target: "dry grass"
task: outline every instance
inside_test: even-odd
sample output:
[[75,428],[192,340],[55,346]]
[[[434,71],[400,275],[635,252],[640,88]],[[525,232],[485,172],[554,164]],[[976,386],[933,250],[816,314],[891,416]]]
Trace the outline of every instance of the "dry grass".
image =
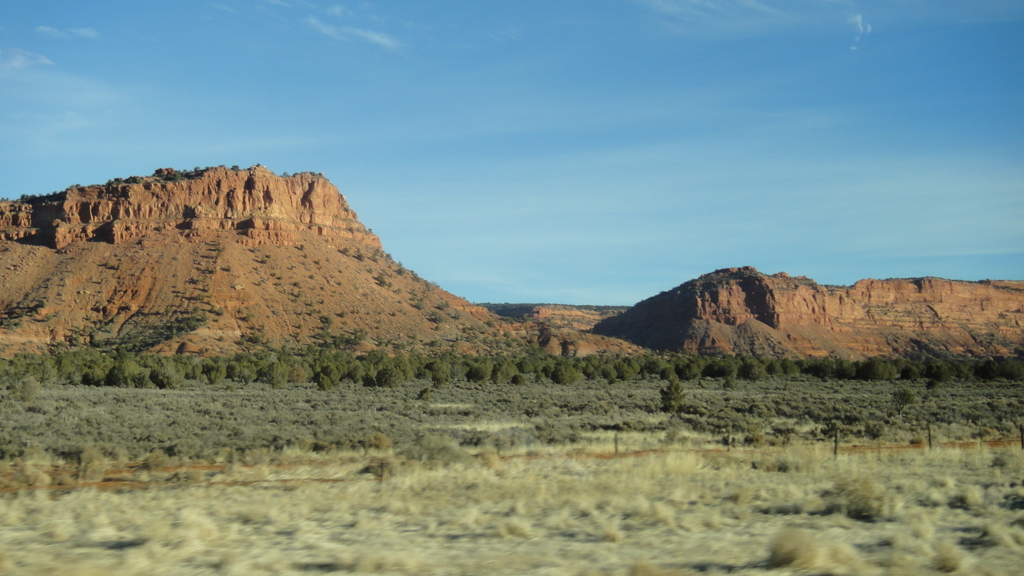
[[790,528],[782,530],[771,543],[769,551],[768,566],[772,568],[788,567],[809,572],[833,574],[862,573],[865,569],[856,552],[849,544],[840,542],[831,542],[817,536],[809,530]]
[[[316,574],[320,573],[617,575],[732,574],[1016,574],[1024,563],[1024,492],[1017,484],[1024,475],[1024,461],[1011,450],[896,451],[832,456],[826,448],[798,447],[784,451],[664,452],[616,459],[594,458],[586,452],[497,457],[493,452],[452,455],[453,446],[425,441],[416,454],[402,455],[390,450],[364,456],[361,452],[326,455],[296,451],[254,458],[252,465],[233,464],[187,481],[173,481],[176,471],[152,465],[150,489],[115,492],[89,488],[29,489],[0,496],[0,574]],[[764,462],[797,462],[785,472]],[[44,474],[41,463],[13,465]],[[279,467],[279,457],[296,463]]]
[[950,573],[956,572],[965,567],[967,556],[965,552],[953,543],[947,541],[938,544],[935,548],[934,567],[941,572]]

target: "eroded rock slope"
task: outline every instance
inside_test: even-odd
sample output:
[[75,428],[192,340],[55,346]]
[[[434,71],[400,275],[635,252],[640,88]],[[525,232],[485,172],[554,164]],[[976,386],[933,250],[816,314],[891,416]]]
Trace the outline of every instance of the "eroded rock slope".
[[595,326],[594,333],[623,338],[648,348],[706,353],[754,354],[767,356],[860,358],[881,355],[926,356],[968,355],[973,356],[1024,356],[1024,282],[1010,281],[967,282],[932,278],[862,280],[851,286],[824,286],[804,277],[791,277],[784,273],[765,275],[750,267],[717,270],[641,302],[623,314],[603,320]]
[[213,354],[320,343],[362,351],[376,347],[419,352],[499,353],[519,351],[525,343],[535,344],[552,353],[573,356],[601,353],[635,353],[640,349],[622,341],[566,328],[553,329],[544,322],[509,322],[418,277],[384,252],[379,238],[362,225],[344,197],[322,174],[304,173],[282,177],[259,165],[246,169],[217,167],[183,172],[161,168],[151,176],[112,180],[103,185],[75,186],[50,195],[0,203],[0,355],[91,346],[153,351]]
[[139,350],[229,352],[248,342],[295,345],[327,341],[419,347],[493,345],[505,336],[487,323],[494,318],[490,313],[421,279],[382,251],[380,240],[363,226],[338,190],[320,174],[304,173],[281,178],[260,165],[245,170],[214,168],[182,173],[163,168],[152,176],[113,180],[104,185],[72,187],[61,193],[0,204],[0,354],[82,345],[122,345]]

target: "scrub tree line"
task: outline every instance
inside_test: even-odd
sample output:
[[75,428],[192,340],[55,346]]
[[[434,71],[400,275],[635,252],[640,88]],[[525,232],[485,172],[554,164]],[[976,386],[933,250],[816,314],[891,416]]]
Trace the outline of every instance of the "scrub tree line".
[[1024,363],[1016,359],[956,360],[916,360],[875,358],[859,361],[835,359],[772,359],[740,356],[706,357],[687,355],[649,355],[630,357],[594,356],[570,359],[546,354],[539,350],[518,356],[390,355],[378,350],[359,356],[347,351],[311,347],[299,350],[281,350],[203,358],[191,356],[162,356],[121,351],[109,355],[95,350],[81,350],[49,355],[22,354],[9,359],[0,359],[0,389],[38,385],[75,385],[172,389],[181,388],[189,382],[211,385],[246,386],[257,382],[278,388],[291,384],[311,383],[324,391],[349,386],[390,388],[414,379],[428,381],[432,387],[444,387],[455,381],[478,385],[535,382],[569,386],[584,379],[616,385],[638,379],[660,379],[668,382],[720,378],[727,389],[741,381],[801,377],[823,380],[908,381],[925,380],[930,390],[952,380],[971,381],[1024,381]]

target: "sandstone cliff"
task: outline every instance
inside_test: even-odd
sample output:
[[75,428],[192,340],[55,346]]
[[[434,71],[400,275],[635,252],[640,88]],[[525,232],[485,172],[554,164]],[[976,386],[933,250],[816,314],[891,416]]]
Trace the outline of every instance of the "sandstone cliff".
[[320,174],[305,173],[281,178],[260,165],[246,170],[212,168],[182,173],[163,168],[151,176],[117,179],[100,186],[76,186],[56,194],[0,204],[0,355],[88,345],[168,352],[223,353],[269,345],[300,345],[319,342],[341,343],[364,350],[377,346],[412,349],[445,349],[457,345],[481,351],[508,340],[488,312],[419,278],[382,251],[380,240],[363,226],[338,190]]
[[319,174],[304,173],[285,178],[278,177],[261,165],[245,170],[234,170],[221,167],[182,173],[171,169],[160,169],[150,178],[115,179],[105,185],[72,187],[61,193],[25,202],[0,202],[0,239],[25,241],[60,249],[74,242],[101,241],[117,244],[144,237],[153,232],[176,228],[185,237],[201,237],[209,231],[225,230],[238,232],[253,245],[268,243],[292,244],[298,241],[300,232],[310,232],[331,240],[355,240],[372,248],[380,249],[379,239],[367,231],[335,187]]
[[365,351],[373,348],[470,353],[510,352],[532,342],[555,354],[632,353],[639,349],[622,341],[539,324],[513,324],[418,277],[384,252],[379,238],[362,225],[337,188],[320,174],[304,173],[282,177],[259,165],[246,169],[209,168],[183,172],[160,168],[152,176],[114,179],[104,185],[76,186],[50,195],[0,203],[0,356],[92,345],[104,348],[124,346],[134,350],[212,354],[274,346],[322,343]]
[[982,356],[1024,356],[1024,282],[1004,281],[963,282],[934,278],[863,280],[849,287],[822,286],[804,277],[793,278],[783,273],[767,276],[750,267],[718,270],[646,300],[621,315],[606,319],[594,326],[594,333],[623,338],[652,349],[712,353],[727,353],[798,357],[827,356],[854,358],[882,355],[931,356],[961,355]]

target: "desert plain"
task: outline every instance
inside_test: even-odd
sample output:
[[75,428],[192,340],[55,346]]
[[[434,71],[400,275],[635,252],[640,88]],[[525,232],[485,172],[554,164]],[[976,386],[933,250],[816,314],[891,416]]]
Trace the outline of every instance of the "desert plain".
[[[460,380],[419,400],[423,382],[412,381],[392,389],[353,387],[326,391],[298,384],[277,390],[257,383],[231,390],[191,383],[179,391],[69,387],[42,388],[29,400],[5,397],[4,433],[34,433],[37,448],[2,463],[0,505],[0,570],[7,574],[631,574],[1018,574],[1024,563],[1024,454],[1014,428],[934,424],[930,449],[919,420],[904,417],[871,438],[853,427],[844,428],[837,454],[830,431],[807,418],[764,418],[759,433],[727,440],[659,409],[662,380],[650,379],[615,385],[585,380],[570,386],[543,384],[474,386]],[[742,382],[730,389],[715,379],[684,383],[689,403],[768,403],[798,384],[838,404],[864,393],[881,399],[893,382],[811,383],[798,378]],[[117,438],[85,438],[84,451],[54,449],[79,417],[99,429],[131,412],[151,425],[130,421]],[[1016,402],[1014,385],[964,386],[953,383],[932,399],[955,398],[962,404]],[[210,429],[223,436],[249,435],[249,450],[182,439],[179,449],[155,450],[148,441],[172,447],[163,437],[203,438]],[[206,420],[182,412],[192,404],[226,411]],[[336,416],[337,437],[326,442],[328,426],[313,414]],[[56,431],[33,427],[40,413],[56,424]],[[221,423],[235,420],[242,426],[232,433]],[[933,401],[925,398],[915,406],[921,411]],[[277,444],[262,437],[277,434]]]

